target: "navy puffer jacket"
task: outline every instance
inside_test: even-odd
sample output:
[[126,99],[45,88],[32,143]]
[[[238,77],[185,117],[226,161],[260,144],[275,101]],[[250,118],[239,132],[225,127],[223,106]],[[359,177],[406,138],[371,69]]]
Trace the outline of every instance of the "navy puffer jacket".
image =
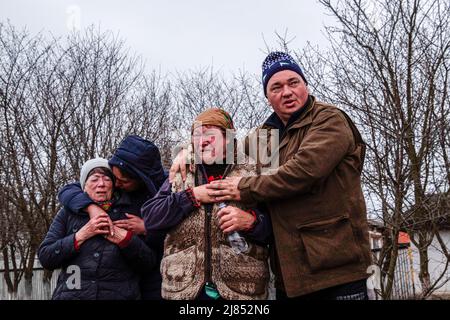
[[[100,235],[91,238],[84,242],[76,252],[74,244],[75,233],[89,221],[89,215],[72,212],[66,209],[61,209],[56,216],[38,252],[39,259],[43,267],[49,269],[62,268],[52,299],[59,300],[77,299],[88,300],[127,300],[140,298],[139,275],[142,271],[154,268],[156,263],[155,253],[139,237],[134,235],[128,245],[124,248],[120,248]],[[109,212],[110,217],[113,221],[126,218],[125,213],[136,214],[130,211],[130,202],[126,194],[122,194],[114,203]],[[75,274],[71,266],[75,266],[80,268],[81,281],[79,288],[73,288],[76,282],[72,281]]]

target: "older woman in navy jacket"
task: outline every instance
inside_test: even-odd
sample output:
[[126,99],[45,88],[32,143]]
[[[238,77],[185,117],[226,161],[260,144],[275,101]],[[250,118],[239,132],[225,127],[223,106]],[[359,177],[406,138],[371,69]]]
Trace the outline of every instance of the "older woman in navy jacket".
[[[39,249],[38,256],[43,267],[50,269],[62,268],[56,288],[53,294],[53,299],[87,299],[91,300],[102,299],[140,299],[139,274],[142,270],[154,268],[156,262],[155,253],[141,239],[130,231],[115,226],[113,236],[109,234],[107,215],[113,221],[127,218],[125,213],[139,214],[139,212],[129,212],[134,205],[126,194],[113,193],[114,178],[106,159],[97,158],[87,161],[83,166],[80,176],[80,183],[83,189],[89,197],[104,209],[107,213],[90,220],[88,215],[71,212],[67,209],[61,209],[56,216],[44,240]],[[76,281],[70,281],[77,276],[77,269],[81,278]]]

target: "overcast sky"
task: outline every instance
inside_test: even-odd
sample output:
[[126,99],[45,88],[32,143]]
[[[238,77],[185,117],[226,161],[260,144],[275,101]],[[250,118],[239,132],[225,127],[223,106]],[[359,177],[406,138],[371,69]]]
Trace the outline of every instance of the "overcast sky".
[[5,23],[8,18],[15,27],[22,28],[26,26],[31,33],[50,32],[57,36],[67,34],[73,27],[82,29],[92,24],[99,25],[101,30],[110,30],[119,35],[133,51],[143,57],[148,68],[160,68],[164,72],[182,71],[213,65],[215,69],[227,72],[235,72],[242,70],[259,74],[261,62],[264,58],[265,40],[271,47],[276,45],[275,31],[283,35],[287,29],[289,38],[295,37],[291,47],[300,48],[308,41],[321,47],[327,46],[323,33],[324,25],[330,25],[330,19],[316,0],[224,0],[220,1],[206,0],[130,0],[126,1],[112,0],[0,0],[0,21]]

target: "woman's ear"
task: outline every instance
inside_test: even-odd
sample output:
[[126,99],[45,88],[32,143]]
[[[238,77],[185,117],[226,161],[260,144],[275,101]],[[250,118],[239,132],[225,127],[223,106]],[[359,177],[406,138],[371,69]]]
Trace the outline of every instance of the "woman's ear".
[[234,131],[227,129],[223,132],[225,139],[226,146],[227,145],[231,144],[229,143],[234,143],[235,139],[235,135]]

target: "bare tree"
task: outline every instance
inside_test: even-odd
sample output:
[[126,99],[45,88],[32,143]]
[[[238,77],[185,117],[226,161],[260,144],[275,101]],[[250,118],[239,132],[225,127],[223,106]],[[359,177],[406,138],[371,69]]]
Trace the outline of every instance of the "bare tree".
[[37,229],[42,225],[42,219],[37,219],[36,210],[37,202],[27,198],[35,187],[30,187],[33,174],[33,165],[27,161],[27,154],[31,151],[21,143],[28,138],[26,130],[33,120],[33,111],[24,109],[25,101],[30,100],[28,88],[32,80],[32,76],[39,62],[48,50],[48,47],[41,47],[40,37],[31,38],[24,32],[17,32],[10,26],[0,26],[0,49],[1,63],[0,85],[2,89],[1,109],[2,115],[2,148],[1,179],[2,195],[6,201],[2,211],[8,222],[7,228],[4,232],[10,235],[2,247],[2,251],[5,268],[5,277],[10,292],[16,291],[23,274],[27,280],[31,278],[30,273],[34,263],[35,250],[39,240]]
[[423,297],[430,295],[434,286],[431,282],[428,267],[428,248],[435,234],[432,228],[417,228],[417,222],[434,220],[426,205],[432,194],[448,192],[448,139],[450,135],[448,129],[448,83],[450,48],[450,7],[446,1],[436,0],[393,1],[379,0],[370,1],[356,0],[334,1],[320,0],[325,8],[337,20],[336,24],[327,28],[331,49],[325,54],[310,46],[297,54],[314,80],[311,84],[319,96],[342,107],[354,116],[368,144],[368,155],[363,179],[366,196],[369,201],[371,212],[383,220],[386,226],[386,242],[379,261],[383,271],[383,297],[391,297],[394,273],[397,257],[397,240],[399,231],[408,229],[420,255],[420,275]]
[[254,76],[246,74],[242,72],[237,74],[226,77],[222,74],[214,71],[213,67],[207,67],[200,70],[181,73],[177,74],[174,80],[174,107],[177,112],[173,114],[174,119],[173,123],[179,128],[183,129],[175,135],[179,137],[177,142],[187,141],[189,132],[185,130],[190,128],[192,122],[197,115],[207,108],[215,107],[224,109],[229,112],[234,121],[235,126],[240,132],[240,137],[244,136],[251,129],[263,123],[270,113],[271,109],[265,101],[260,82],[255,79]]
[[23,275],[29,285],[31,281],[37,249],[58,209],[57,194],[59,188],[77,177],[82,163],[86,160],[95,156],[108,157],[126,135],[133,133],[163,141],[168,133],[160,128],[166,128],[165,118],[170,87],[155,76],[148,77],[143,74],[143,66],[138,58],[128,54],[123,42],[107,32],[102,33],[91,28],[84,34],[74,34],[65,39],[46,39],[41,36],[31,36],[25,31],[19,32],[11,26],[0,25],[0,81],[1,97],[0,102],[1,122],[0,204],[1,247],[5,269],[5,278],[10,292],[16,291]]

